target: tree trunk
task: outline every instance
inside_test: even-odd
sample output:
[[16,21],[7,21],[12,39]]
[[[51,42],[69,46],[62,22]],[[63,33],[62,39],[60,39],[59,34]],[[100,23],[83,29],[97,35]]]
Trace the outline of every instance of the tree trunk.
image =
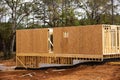
[[11,39],[10,46],[9,50],[10,49],[9,53],[8,54],[9,57],[11,57],[12,52],[13,54],[15,40],[15,35],[14,33]]
[[112,12],[111,23],[112,24],[114,24],[114,2],[115,1],[111,0],[112,9],[111,14]]
[[4,55],[3,54],[5,60],[6,58],[7,60],[8,55],[8,51],[4,40],[2,42],[3,47],[3,51]]

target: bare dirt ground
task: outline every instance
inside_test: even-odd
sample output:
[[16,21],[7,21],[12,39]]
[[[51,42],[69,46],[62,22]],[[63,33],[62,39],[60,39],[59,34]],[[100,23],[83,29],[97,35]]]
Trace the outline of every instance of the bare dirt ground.
[[[120,65],[112,64],[104,63],[106,64],[96,65],[87,65],[87,64],[76,66],[72,68],[62,69],[51,68],[38,70],[22,70],[6,71],[0,71],[0,80],[120,80]],[[14,66],[15,64],[15,60],[11,59],[12,60],[0,61],[0,64],[4,64],[8,66]]]

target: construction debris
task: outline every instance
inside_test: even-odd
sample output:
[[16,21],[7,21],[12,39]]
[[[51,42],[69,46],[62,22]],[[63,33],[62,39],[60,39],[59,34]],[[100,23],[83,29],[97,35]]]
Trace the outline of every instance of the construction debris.
[[58,70],[51,70],[54,72],[65,71],[67,69],[60,69]]
[[37,73],[33,72],[32,73],[28,73],[21,76],[19,77],[24,77],[27,76],[32,77]]
[[46,75],[48,72],[49,71],[45,71]]
[[120,65],[120,62],[110,62],[107,64],[114,65]]

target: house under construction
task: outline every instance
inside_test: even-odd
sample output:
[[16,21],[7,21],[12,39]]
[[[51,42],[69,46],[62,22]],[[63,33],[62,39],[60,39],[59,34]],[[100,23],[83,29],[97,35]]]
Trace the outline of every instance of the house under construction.
[[17,30],[16,33],[16,65],[17,67],[32,68],[37,68],[41,67],[41,64],[57,64],[72,65],[74,61],[74,60],[85,61],[93,61],[100,62],[104,60],[104,59],[115,58],[120,58],[120,26],[116,25],[88,25],[86,26],[81,26],[73,27],[75,26],[69,27],[65,27],[49,28],[35,29]]

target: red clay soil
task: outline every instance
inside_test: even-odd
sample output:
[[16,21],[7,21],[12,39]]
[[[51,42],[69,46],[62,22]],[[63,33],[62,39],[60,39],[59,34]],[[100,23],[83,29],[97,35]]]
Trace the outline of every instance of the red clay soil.
[[16,63],[14,62],[17,60],[13,59],[8,59],[10,60],[0,60],[0,64],[4,64],[6,66],[15,66]]
[[[67,69],[58,69],[52,68],[51,70],[51,68],[44,70],[23,70],[7,71],[0,71],[0,80],[120,80],[120,65],[113,65],[109,64],[105,63],[107,64],[95,65],[80,65],[76,67]],[[6,62],[11,65],[12,64],[14,64],[14,60],[10,60],[10,62],[8,59],[8,61],[3,61],[5,62],[0,61],[0,63],[5,63],[6,65]],[[9,61],[9,63],[8,63],[8,62]]]

